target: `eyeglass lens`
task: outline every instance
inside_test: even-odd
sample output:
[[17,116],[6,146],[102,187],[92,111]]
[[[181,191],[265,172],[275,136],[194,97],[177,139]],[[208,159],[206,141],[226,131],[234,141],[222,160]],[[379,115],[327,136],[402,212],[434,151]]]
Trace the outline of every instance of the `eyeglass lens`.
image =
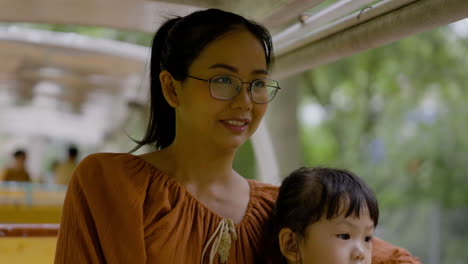
[[[242,80],[234,76],[216,76],[210,79],[210,87],[211,95],[216,98],[222,100],[229,100],[233,98],[238,94],[242,87]],[[276,93],[278,89],[278,84],[276,81],[268,79],[258,79],[251,83],[251,95],[254,102],[261,103],[267,103],[272,100]]]

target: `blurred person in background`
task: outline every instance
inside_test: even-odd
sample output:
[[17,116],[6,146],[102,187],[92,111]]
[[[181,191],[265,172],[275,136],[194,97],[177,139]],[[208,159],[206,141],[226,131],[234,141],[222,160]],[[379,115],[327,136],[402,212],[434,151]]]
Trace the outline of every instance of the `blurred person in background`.
[[40,180],[41,183],[51,184],[55,184],[56,180],[56,171],[60,163],[60,161],[56,159],[55,159],[51,161],[45,172]]
[[0,174],[0,180],[3,181],[8,181],[27,182],[31,181],[30,175],[26,169],[26,163],[27,155],[25,151],[21,149],[17,149],[13,154],[13,156],[14,160],[12,166],[10,167],[5,168]]
[[78,151],[77,147],[72,145],[68,149],[68,159],[63,162],[57,165],[55,169],[54,168],[55,176],[55,183],[57,184],[64,185],[68,185],[72,174],[77,164]]

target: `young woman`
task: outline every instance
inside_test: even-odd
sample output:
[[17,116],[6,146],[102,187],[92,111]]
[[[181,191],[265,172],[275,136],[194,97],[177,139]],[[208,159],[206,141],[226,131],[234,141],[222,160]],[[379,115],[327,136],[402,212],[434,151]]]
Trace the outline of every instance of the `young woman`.
[[272,211],[277,193],[276,187],[245,179],[232,168],[235,152],[255,131],[264,115],[268,104],[280,89],[278,83],[268,77],[272,54],[271,37],[265,28],[236,14],[214,9],[209,9],[169,20],[160,27],[153,40],[151,63],[151,116],[146,135],[139,145],[152,144],[158,150],[141,156],[126,154],[94,154],[84,159],[76,169],[70,183],[63,210],[62,221],[54,263],[260,263],[264,257],[266,225]]

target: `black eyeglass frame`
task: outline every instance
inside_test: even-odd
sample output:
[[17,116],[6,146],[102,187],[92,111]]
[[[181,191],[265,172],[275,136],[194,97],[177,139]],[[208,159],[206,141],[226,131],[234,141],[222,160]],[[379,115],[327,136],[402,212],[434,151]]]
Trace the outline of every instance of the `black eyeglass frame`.
[[[221,75],[216,75],[212,77],[209,79],[204,79],[193,76],[186,74],[184,76],[194,79],[206,82],[210,83],[209,84],[210,95],[214,98],[218,100],[226,101],[230,101],[238,95],[242,89],[242,85],[247,84],[249,84],[248,92],[249,92],[250,97],[254,103],[259,104],[267,104],[272,101],[275,97],[277,93],[281,88],[279,85],[278,81],[272,79],[264,78],[254,80],[251,82],[243,82],[242,79],[236,76],[227,74]],[[211,90],[211,84],[212,80],[218,77],[222,77],[223,76],[227,76],[236,78],[240,80],[241,82],[241,89],[239,89],[235,95],[228,99],[224,99],[218,98],[214,96]],[[252,84],[259,80],[268,80],[273,81],[278,85],[276,86],[270,86],[268,87],[275,88],[275,91],[271,99],[270,98],[268,102],[258,102],[254,99],[251,91],[252,89]]]

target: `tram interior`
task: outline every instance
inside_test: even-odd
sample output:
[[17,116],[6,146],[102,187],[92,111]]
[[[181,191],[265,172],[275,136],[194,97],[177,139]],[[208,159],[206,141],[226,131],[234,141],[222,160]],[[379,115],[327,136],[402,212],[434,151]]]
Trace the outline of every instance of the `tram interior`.
[[[276,60],[271,75],[280,82],[282,89],[269,108],[266,119],[252,138],[236,153],[235,168],[246,177],[278,185],[288,172],[301,166],[333,166],[349,168],[359,173],[376,192],[381,206],[381,222],[376,232],[380,237],[408,249],[425,264],[461,264],[467,261],[468,230],[466,224],[468,217],[468,139],[465,132],[468,128],[468,75],[466,71],[468,58],[468,0],[309,0],[245,0],[233,1],[187,0],[160,1],[154,0],[93,0],[70,1],[49,0],[29,1],[0,0],[0,170],[15,162],[14,153],[20,149],[26,152],[26,168],[30,176],[29,182],[0,181],[0,263],[52,263],[62,207],[67,187],[55,180],[56,165],[67,160],[71,146],[77,150],[77,162],[94,152],[129,152],[135,145],[131,138],[142,138],[148,117],[148,68],[152,35],[165,18],[212,7],[235,12],[266,25],[273,37]],[[134,154],[151,151],[151,147],[144,147]]]

